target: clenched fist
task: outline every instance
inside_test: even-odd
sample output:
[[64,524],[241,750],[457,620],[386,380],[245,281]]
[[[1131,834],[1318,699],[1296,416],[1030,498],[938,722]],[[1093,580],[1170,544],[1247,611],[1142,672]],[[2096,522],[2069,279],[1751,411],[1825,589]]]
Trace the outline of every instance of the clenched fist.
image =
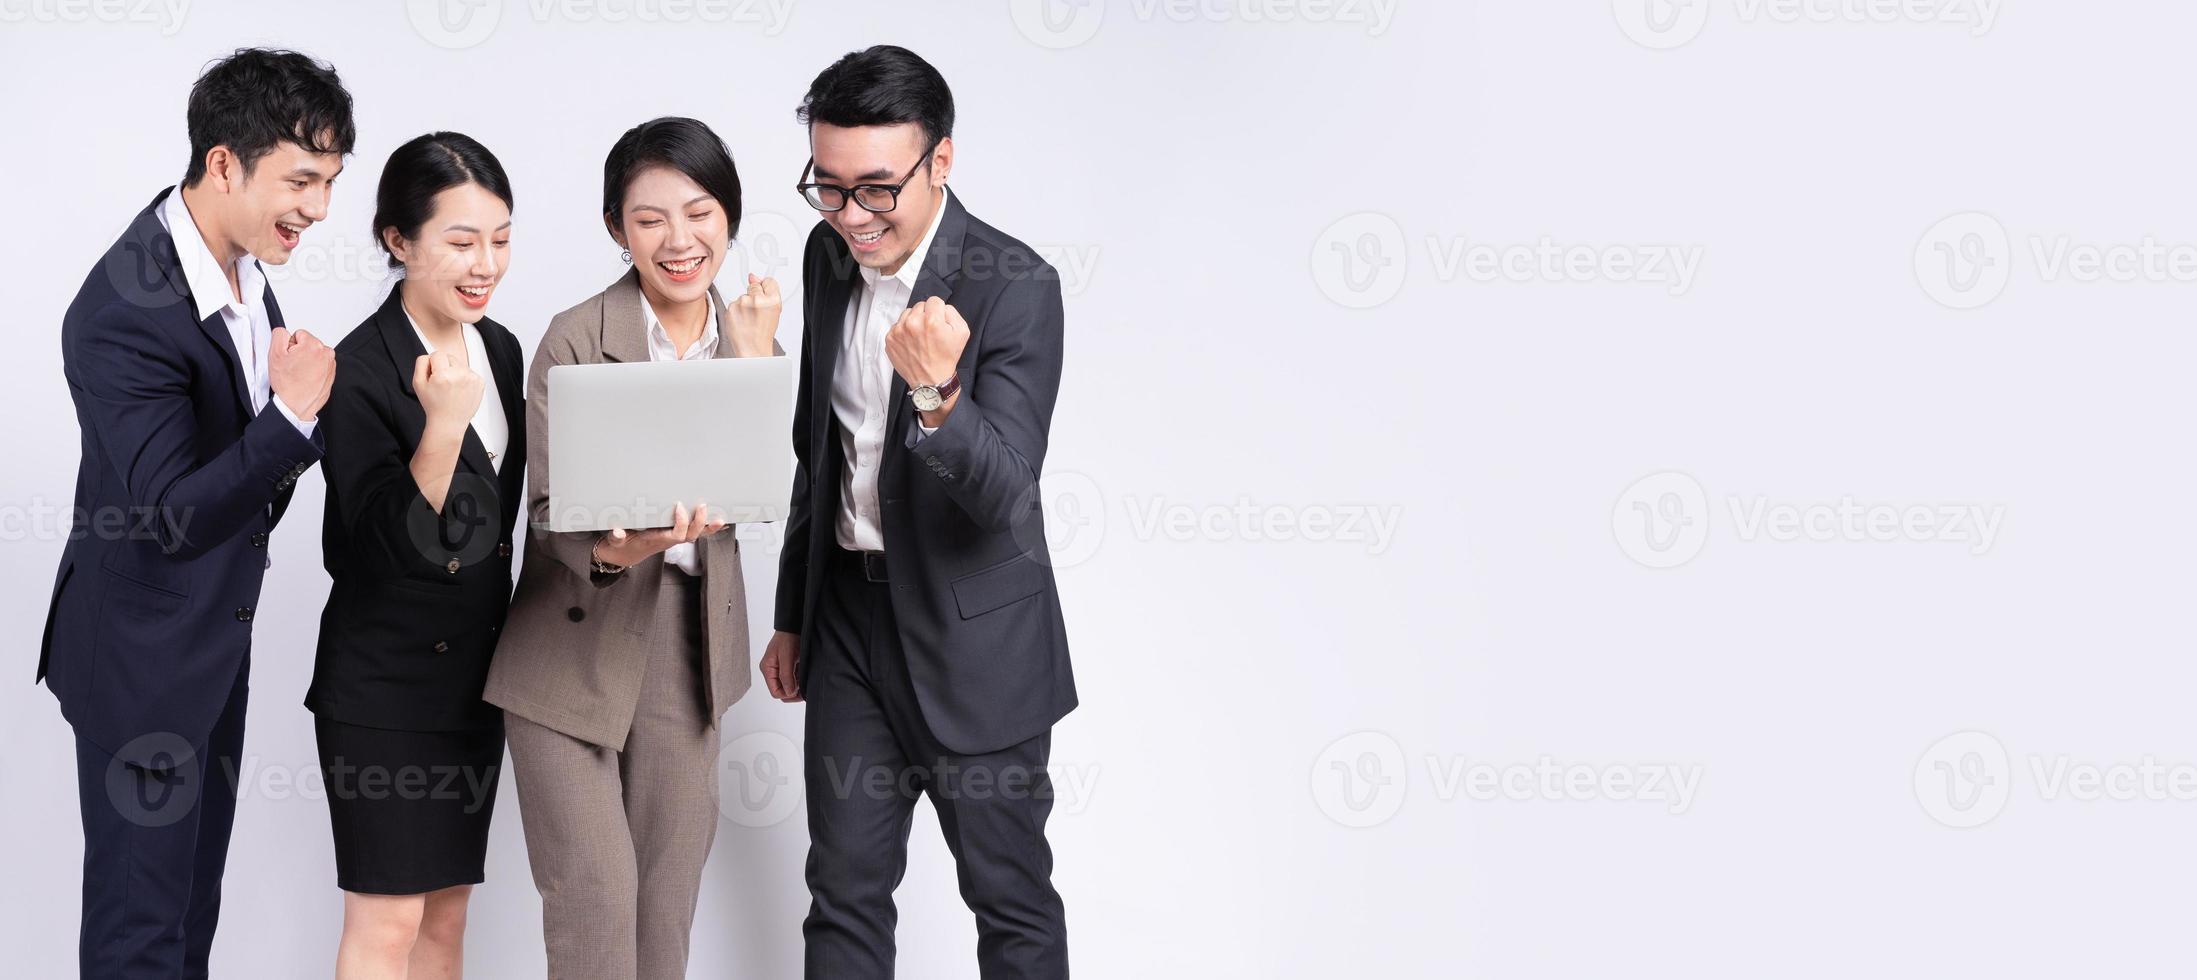
[[269,376],[272,393],[300,420],[313,421],[326,402],[332,390],[336,372],[335,352],[307,331],[274,328],[270,341]]
[[427,429],[437,433],[461,435],[479,410],[486,381],[449,351],[439,351],[417,357],[412,380],[414,390],[427,416]]
[[970,335],[969,327],[957,311],[937,296],[905,310],[885,337],[886,354],[896,372],[912,387],[944,384],[953,376]]
[[765,357],[773,355],[775,334],[782,306],[779,287],[773,278],[755,276],[752,272],[748,277],[748,288],[745,293],[734,298],[728,306],[731,336],[735,357]]

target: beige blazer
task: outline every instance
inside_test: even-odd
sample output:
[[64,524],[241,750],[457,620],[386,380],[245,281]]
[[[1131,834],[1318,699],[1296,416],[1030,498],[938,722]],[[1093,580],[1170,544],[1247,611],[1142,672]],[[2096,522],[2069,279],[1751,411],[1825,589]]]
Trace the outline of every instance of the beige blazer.
[[[653,641],[678,635],[655,622],[659,589],[666,575],[682,575],[656,555],[614,577],[592,573],[591,555],[598,533],[554,533],[531,528],[504,632],[494,654],[483,697],[504,710],[584,741],[621,751],[633,719]],[[547,373],[562,364],[649,361],[650,354],[637,271],[630,270],[609,288],[554,317],[527,372],[528,497],[532,524],[547,520],[551,493]],[[713,724],[751,685],[749,629],[743,579],[733,527],[696,543],[702,570],[709,720]],[[721,328],[717,357],[734,357],[724,302],[713,286],[710,295]]]

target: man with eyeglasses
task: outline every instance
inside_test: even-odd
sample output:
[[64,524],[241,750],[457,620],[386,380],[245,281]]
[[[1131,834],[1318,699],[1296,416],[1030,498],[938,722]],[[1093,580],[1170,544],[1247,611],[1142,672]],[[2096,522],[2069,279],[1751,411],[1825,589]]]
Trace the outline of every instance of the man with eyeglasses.
[[981,977],[1068,977],[1064,905],[1050,881],[1052,855],[1043,832],[1053,795],[1046,771],[1052,725],[1077,705],[1063,619],[1047,550],[1037,487],[1062,367],[1063,299],[1057,274],[1027,246],[972,217],[946,186],[954,155],[952,94],[935,68],[902,47],[878,46],[844,56],[815,79],[796,115],[808,126],[813,158],[796,187],[823,218],[805,245],[802,370],[793,434],[798,465],[782,555],[774,627],[761,670],[774,698],[806,702],[805,767],[811,846],[805,871],[814,901],[804,925],[807,977],[840,980],[893,976],[895,905],[916,800],[929,796],[958,867],[961,894],[976,916]]

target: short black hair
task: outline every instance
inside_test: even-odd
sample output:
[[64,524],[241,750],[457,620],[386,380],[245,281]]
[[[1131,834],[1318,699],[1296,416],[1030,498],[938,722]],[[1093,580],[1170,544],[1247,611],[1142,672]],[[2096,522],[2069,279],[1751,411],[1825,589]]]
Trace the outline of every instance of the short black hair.
[[[422,225],[432,216],[435,197],[444,190],[470,183],[479,185],[499,197],[508,207],[515,207],[509,180],[498,159],[484,146],[469,136],[454,132],[433,132],[414,138],[393,151],[381,174],[372,226],[375,242],[386,250],[385,230],[393,228],[406,241],[418,240]],[[392,268],[401,268],[403,263],[392,254],[388,262]]]
[[815,77],[795,115],[804,126],[820,122],[835,126],[850,127],[919,123],[931,145],[951,136],[954,119],[953,97],[945,79],[933,66],[908,49],[891,45],[878,45],[843,56]]
[[728,235],[736,237],[742,213],[741,186],[734,162],[722,139],[704,123],[687,117],[659,117],[630,128],[615,142],[604,162],[603,213],[612,225],[622,224],[622,204],[627,187],[640,172],[652,166],[667,166],[686,175],[727,209]]
[[204,176],[206,155],[213,147],[225,145],[239,158],[246,174],[281,141],[290,141],[316,153],[350,154],[356,139],[351,98],[331,66],[294,51],[262,48],[242,48],[208,66],[192,85],[186,119],[192,154],[182,184],[194,187]]

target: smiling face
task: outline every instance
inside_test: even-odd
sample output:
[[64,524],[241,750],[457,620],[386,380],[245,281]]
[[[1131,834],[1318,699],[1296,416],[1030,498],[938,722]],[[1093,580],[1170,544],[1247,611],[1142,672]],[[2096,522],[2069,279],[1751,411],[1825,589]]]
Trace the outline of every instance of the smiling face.
[[627,184],[619,218],[610,224],[611,236],[630,252],[645,292],[660,305],[679,306],[703,300],[725,258],[730,236],[728,219],[723,205],[686,174],[672,167],[659,165],[643,169]]
[[916,170],[899,193],[896,206],[890,212],[874,213],[849,200],[841,210],[821,214],[848,244],[858,264],[894,275],[920,242],[941,204],[952,161],[952,139],[943,140],[931,155],[928,167],[918,168],[928,141],[921,125],[913,122],[882,126],[841,127],[819,122],[812,125],[810,134],[814,159],[811,182],[853,187],[862,184],[896,184]]
[[508,266],[512,212],[501,198],[478,183],[469,182],[437,192],[430,214],[413,240],[404,239],[394,228],[384,229],[385,247],[405,266],[404,303],[414,317],[439,322],[473,323],[481,319],[495,288]]
[[300,242],[303,230],[326,217],[334,182],[343,167],[341,154],[317,153],[285,140],[254,162],[249,174],[226,146],[217,146],[208,153],[207,168],[199,186],[211,190],[220,215],[219,224],[232,252],[248,253],[266,265],[284,265]]

